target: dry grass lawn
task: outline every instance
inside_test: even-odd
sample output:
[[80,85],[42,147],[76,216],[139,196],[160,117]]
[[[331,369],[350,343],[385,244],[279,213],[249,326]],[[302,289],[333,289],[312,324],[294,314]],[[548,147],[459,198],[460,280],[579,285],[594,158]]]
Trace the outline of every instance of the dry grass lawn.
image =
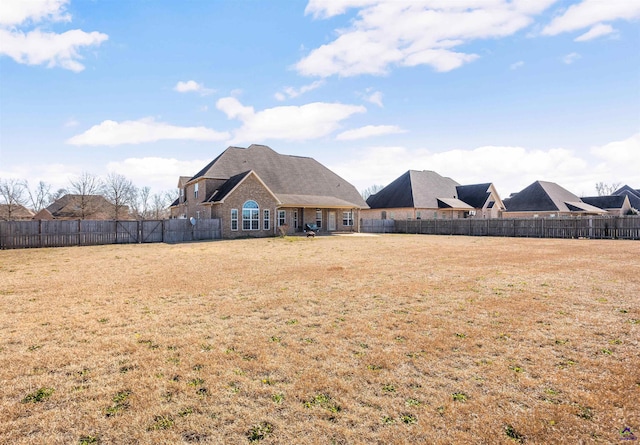
[[0,251],[0,444],[155,444],[198,443],[225,444],[276,444],[618,443],[635,435],[640,441],[640,242],[631,241],[557,240],[390,235],[362,237],[274,238],[170,245],[134,245]]

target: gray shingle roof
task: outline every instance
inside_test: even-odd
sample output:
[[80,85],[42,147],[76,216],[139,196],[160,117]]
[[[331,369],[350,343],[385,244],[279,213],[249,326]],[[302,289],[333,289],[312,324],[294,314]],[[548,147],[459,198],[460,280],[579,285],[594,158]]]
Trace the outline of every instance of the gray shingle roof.
[[[265,184],[283,203],[287,201],[281,197],[289,195],[315,197],[320,206],[320,201],[334,198],[346,203],[349,207],[366,208],[366,204],[358,191],[348,182],[312,158],[279,154],[269,147],[262,145],[253,144],[247,148],[235,147],[229,147],[188,181],[193,181],[199,178],[230,179],[240,174],[253,170]],[[226,184],[221,188],[227,188]],[[218,200],[216,195],[213,199]]]
[[[46,208],[54,218],[69,219],[81,218],[82,212],[82,195],[76,194],[66,194],[54,202]],[[109,219],[113,217],[114,211],[114,205],[109,202],[106,198],[101,195],[85,195],[85,217],[93,219]],[[122,208],[124,213],[128,212],[128,206],[126,209]]]
[[631,206],[636,209],[640,209],[640,189],[634,189],[627,185],[625,185],[613,193],[615,195],[624,195],[628,196]]
[[603,209],[620,209],[624,206],[625,199],[627,199],[626,195],[612,195],[608,196],[582,197],[582,201],[593,206]]
[[542,181],[536,181],[504,202],[509,212],[524,211],[538,211],[567,212],[576,211],[594,213],[603,213],[601,209],[582,202],[580,198],[557,184],[552,182]]
[[456,186],[458,198],[474,208],[483,208],[491,194],[489,190],[491,183],[484,183],[482,184],[466,185]]
[[370,196],[367,200],[367,204],[372,208],[442,208],[437,199],[457,199],[457,192],[456,187],[460,185],[451,178],[444,177],[433,171],[423,171],[409,170],[377,193]]

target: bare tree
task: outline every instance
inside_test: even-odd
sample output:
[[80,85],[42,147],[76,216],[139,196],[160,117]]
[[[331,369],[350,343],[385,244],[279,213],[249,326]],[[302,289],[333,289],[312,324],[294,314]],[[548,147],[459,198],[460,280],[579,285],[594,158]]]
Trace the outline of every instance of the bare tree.
[[140,219],[148,219],[150,210],[151,201],[151,191],[150,187],[146,186],[139,189],[137,198],[135,206],[136,213]]
[[384,188],[386,186],[380,185],[373,185],[369,187],[368,187],[361,191],[362,198],[366,200],[369,196],[370,196],[377,193],[378,192]]
[[155,219],[164,219],[165,215],[166,201],[166,194],[157,193],[153,195],[152,200],[151,216]]
[[4,202],[6,211],[6,215],[5,216],[7,220],[12,220],[14,212],[21,206],[22,206],[26,203],[25,190],[25,183],[19,180],[11,178],[12,179],[0,179],[0,196]]
[[614,183],[608,184],[603,182],[599,182],[595,185],[598,196],[609,196],[613,194],[621,185],[621,183]]
[[135,203],[137,195],[137,189],[131,180],[127,179],[125,176],[115,173],[108,174],[104,183],[104,191],[105,197],[114,205],[114,219],[119,219],[123,218],[127,215],[129,206]]
[[50,195],[50,202],[52,203],[61,198],[65,195],[69,193],[67,189],[63,188],[59,188],[54,192]]
[[99,177],[87,172],[83,172],[81,175],[74,179],[70,180],[70,185],[69,192],[78,195],[79,203],[78,201],[81,219],[84,219],[96,211],[94,207],[95,200],[94,195],[101,195],[103,191],[103,184]]
[[29,202],[33,209],[36,213],[49,205],[53,201],[51,191],[51,185],[43,181],[39,181],[37,185],[32,190],[29,186],[28,182],[26,180],[24,184],[29,200]]

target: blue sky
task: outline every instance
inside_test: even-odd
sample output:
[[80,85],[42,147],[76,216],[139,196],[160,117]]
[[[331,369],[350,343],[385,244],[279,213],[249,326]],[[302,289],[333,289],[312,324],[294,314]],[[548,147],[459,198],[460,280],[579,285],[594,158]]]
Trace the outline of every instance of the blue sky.
[[633,0],[419,0],[203,1],[3,0],[0,4],[0,177],[50,182],[57,189],[84,171],[102,176],[115,171],[156,192],[175,187],[179,175],[192,175],[230,145],[267,144],[279,153],[313,157],[361,189],[376,184],[385,185],[409,169],[434,170],[463,184],[494,182],[503,198],[539,179],[556,182],[578,195],[595,195],[595,182],[620,183],[640,188],[640,2]]

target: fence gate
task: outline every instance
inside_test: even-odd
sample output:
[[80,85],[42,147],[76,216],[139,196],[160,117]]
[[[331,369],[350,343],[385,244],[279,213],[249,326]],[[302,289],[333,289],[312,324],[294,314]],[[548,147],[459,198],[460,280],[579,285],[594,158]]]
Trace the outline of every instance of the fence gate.
[[116,243],[121,243],[126,244],[139,242],[139,230],[138,221],[116,221]]
[[140,237],[142,243],[150,243],[161,242],[164,240],[163,235],[164,228],[164,224],[162,220],[143,220],[141,230],[141,239]]

